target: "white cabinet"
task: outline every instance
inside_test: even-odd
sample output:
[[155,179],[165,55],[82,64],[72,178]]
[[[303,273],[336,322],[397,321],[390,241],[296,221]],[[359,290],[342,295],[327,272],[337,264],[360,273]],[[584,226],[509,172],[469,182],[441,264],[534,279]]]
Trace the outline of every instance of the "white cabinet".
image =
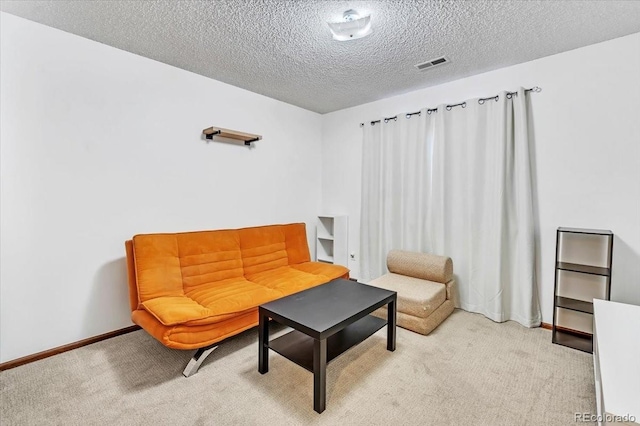
[[614,424],[618,425],[637,425],[640,420],[640,341],[638,333],[640,329],[640,306],[594,299],[594,368],[598,425]]
[[320,215],[318,219],[316,238],[316,251],[317,261],[341,265],[348,267],[349,254],[348,253],[348,217],[343,215]]

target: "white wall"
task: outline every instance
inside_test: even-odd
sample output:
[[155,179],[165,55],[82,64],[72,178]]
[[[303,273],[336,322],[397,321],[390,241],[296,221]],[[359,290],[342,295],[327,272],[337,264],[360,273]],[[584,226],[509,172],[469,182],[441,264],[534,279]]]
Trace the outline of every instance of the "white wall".
[[543,92],[532,95],[535,141],[535,189],[538,212],[538,263],[540,295],[544,322],[552,323],[553,313],[555,231],[558,226],[611,229],[615,234],[612,286],[612,300],[640,305],[640,33],[526,63],[328,114],[323,117],[322,210],[349,215],[349,250],[356,253],[356,260],[351,262],[352,275],[359,276],[359,230],[362,136],[359,123],[446,103],[452,103],[475,97],[492,96],[500,91],[537,85],[543,88]]
[[[540,286],[544,322],[552,321],[553,264],[556,226],[608,228],[616,232],[612,300],[640,304],[640,76],[640,33],[630,36],[322,116],[275,100],[0,12],[0,235],[0,363],[130,325],[123,242],[136,233],[226,228],[305,220],[312,243],[318,211],[349,214],[349,245],[356,256],[351,273],[358,277],[361,138],[360,122],[524,86],[540,85],[544,92],[532,96],[535,132],[536,190],[539,214],[539,250]],[[199,132],[211,124],[264,135],[253,149],[222,143],[205,143]]]
[[[2,362],[130,325],[123,241],[138,233],[212,229],[301,221],[308,223],[309,241],[314,242],[316,215],[320,211],[321,119],[318,114],[26,20],[1,13],[1,88],[0,109],[1,205],[0,358]],[[202,129],[213,125],[260,134],[265,138],[252,148],[218,142],[208,143],[200,136]]]

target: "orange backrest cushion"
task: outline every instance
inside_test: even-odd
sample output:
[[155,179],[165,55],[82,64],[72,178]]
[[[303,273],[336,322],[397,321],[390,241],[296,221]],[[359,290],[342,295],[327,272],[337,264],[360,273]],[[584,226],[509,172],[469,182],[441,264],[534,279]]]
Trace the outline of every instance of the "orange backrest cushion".
[[135,278],[137,285],[137,299],[131,294],[131,303],[140,304],[153,298],[165,296],[181,296],[197,287],[214,285],[223,280],[246,276],[281,267],[310,261],[304,222],[284,225],[273,225],[247,228],[235,230],[221,230],[165,234],[153,234],[137,235],[133,237],[132,252],[134,258]]
[[240,244],[244,268],[244,274],[246,276],[288,265],[289,263],[286,249],[285,236],[281,225],[274,225],[272,226],[246,228],[238,230],[240,238]]
[[133,237],[133,246],[134,250],[139,303],[161,296],[179,296],[184,295],[177,240],[175,234],[151,234],[149,235],[137,235]]
[[288,255],[289,265],[302,263],[310,261],[310,254],[307,241],[306,228],[305,223],[293,223],[295,224],[281,225],[285,236],[286,249]]
[[220,230],[216,231],[210,231],[183,233],[176,234],[177,239],[184,291],[187,292],[203,285],[212,285],[225,279],[243,277],[243,269],[238,232],[234,230]]
[[304,222],[284,225],[275,225],[238,229],[245,277],[254,274],[284,266],[310,261],[310,257],[306,234],[306,227]]

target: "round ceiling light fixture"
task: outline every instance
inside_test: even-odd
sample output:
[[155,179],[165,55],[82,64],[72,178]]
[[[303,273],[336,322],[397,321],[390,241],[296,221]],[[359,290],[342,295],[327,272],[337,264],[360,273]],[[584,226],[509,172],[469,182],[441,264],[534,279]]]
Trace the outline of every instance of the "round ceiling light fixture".
[[371,26],[370,15],[362,17],[353,9],[349,9],[343,13],[343,20],[338,22],[327,22],[328,25],[335,40],[342,41],[352,40],[361,38],[371,34],[372,30]]

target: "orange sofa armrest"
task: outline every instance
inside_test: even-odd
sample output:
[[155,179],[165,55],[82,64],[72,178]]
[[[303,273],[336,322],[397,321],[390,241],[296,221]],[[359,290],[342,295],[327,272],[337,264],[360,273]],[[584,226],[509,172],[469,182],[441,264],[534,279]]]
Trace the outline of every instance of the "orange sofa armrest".
[[166,326],[172,326],[205,319],[213,315],[211,310],[201,305],[188,297],[182,296],[173,297],[171,296],[165,296],[147,300],[141,304],[143,308],[157,319],[161,323]]

